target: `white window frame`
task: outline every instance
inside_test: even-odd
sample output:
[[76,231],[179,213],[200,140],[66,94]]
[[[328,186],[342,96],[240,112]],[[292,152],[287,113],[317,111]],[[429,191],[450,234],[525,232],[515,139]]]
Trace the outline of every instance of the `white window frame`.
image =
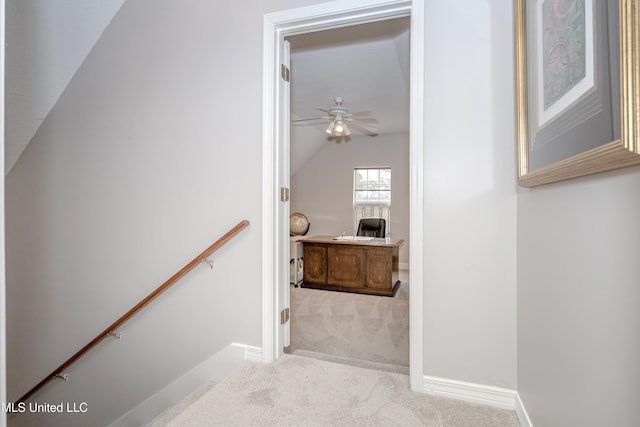
[[357,181],[356,177],[359,170],[388,170],[391,177],[392,172],[391,167],[386,166],[384,167],[358,167],[353,169],[353,222],[354,236],[357,232],[358,226],[360,219],[371,217],[384,218],[386,223],[385,236],[390,237],[390,231],[391,217],[390,212],[391,208],[392,188],[390,182],[388,190],[384,189],[376,188],[372,191],[389,191],[389,202],[369,201],[356,201],[356,192],[365,190],[356,188]]

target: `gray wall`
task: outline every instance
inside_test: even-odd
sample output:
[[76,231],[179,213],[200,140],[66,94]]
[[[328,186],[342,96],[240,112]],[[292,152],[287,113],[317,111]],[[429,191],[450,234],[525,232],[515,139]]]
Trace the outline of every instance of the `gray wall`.
[[640,417],[640,408],[637,403],[640,391],[640,249],[640,171],[636,168],[530,189],[521,189],[518,196],[518,389],[534,425],[548,427],[575,426],[636,426]]
[[291,179],[291,212],[302,212],[309,218],[311,225],[308,235],[325,235],[354,234],[353,223],[353,168],[358,167],[392,167],[392,176],[391,237],[406,240],[400,250],[400,263],[409,263],[409,134],[391,135],[380,135],[375,138],[352,134],[351,141],[338,143],[328,141],[307,161]]
[[424,205],[424,373],[428,375],[516,389],[516,206],[513,51],[512,2],[503,0],[446,2],[430,0],[425,3],[425,78]]

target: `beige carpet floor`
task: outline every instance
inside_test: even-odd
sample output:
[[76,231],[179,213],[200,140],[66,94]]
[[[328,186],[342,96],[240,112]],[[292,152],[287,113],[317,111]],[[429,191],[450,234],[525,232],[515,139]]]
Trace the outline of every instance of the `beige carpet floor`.
[[[408,374],[409,358],[409,294],[408,271],[401,271],[400,279],[402,284],[394,297],[388,297],[302,288],[290,287],[291,323],[290,327],[291,345],[284,350],[288,353],[309,356],[314,354],[327,356],[322,358],[338,362],[356,360],[404,368],[404,372]],[[402,372],[396,368],[395,372]]]
[[409,387],[409,378],[405,375],[361,368],[309,358],[290,355],[285,356],[271,364],[246,362],[215,386],[204,393],[195,393],[189,405],[181,404],[185,409],[178,413],[172,412],[170,417],[165,414],[152,423],[153,426],[189,427],[206,426],[399,426],[476,427],[518,427],[519,423],[515,412],[412,392]]

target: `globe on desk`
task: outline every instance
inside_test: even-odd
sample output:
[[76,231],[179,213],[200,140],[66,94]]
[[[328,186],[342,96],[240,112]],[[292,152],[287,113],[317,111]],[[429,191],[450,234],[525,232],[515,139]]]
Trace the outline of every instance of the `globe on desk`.
[[290,214],[290,235],[294,236],[297,235],[304,235],[308,232],[309,228],[309,223],[308,219],[304,214],[295,212]]

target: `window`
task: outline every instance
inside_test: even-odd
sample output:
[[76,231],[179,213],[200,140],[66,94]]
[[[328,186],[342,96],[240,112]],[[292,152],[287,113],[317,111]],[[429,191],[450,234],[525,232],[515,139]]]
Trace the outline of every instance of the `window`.
[[390,228],[391,185],[391,168],[387,167],[385,168],[358,168],[354,169],[354,190],[353,201],[354,223],[354,234],[358,227],[360,219],[370,217],[377,217],[386,219],[386,235],[389,236]]

